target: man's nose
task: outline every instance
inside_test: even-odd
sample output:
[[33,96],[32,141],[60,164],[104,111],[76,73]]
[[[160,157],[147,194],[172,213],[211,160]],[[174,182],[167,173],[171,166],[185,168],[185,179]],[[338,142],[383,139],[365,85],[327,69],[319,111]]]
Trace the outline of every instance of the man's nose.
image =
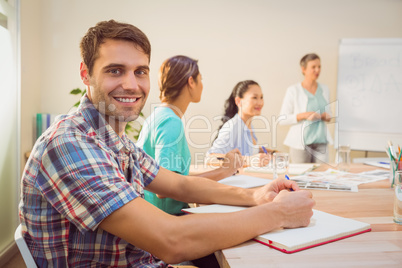
[[123,89],[138,89],[138,83],[137,78],[134,73],[128,73],[124,78],[124,80],[122,85]]

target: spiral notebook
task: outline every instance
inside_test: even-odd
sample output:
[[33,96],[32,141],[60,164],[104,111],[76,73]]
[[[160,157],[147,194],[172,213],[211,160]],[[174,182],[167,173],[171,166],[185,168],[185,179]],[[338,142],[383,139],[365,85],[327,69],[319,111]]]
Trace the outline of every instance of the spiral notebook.
[[[254,240],[275,249],[285,253],[292,253],[318,246],[367,232],[371,231],[371,227],[370,224],[347,218],[337,216],[317,210],[313,210],[314,212],[309,226],[301,228],[289,229],[281,229],[272,231],[254,238]],[[223,213],[239,211],[246,208],[242,207],[221,205],[210,205],[185,209],[182,210],[189,213]]]

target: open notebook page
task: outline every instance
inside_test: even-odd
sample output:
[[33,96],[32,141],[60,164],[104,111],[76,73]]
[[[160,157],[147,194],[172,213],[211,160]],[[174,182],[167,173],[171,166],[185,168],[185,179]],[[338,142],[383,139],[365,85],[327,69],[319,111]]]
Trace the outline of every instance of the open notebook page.
[[[286,253],[292,253],[309,248],[317,246],[355,235],[370,231],[371,229],[370,224],[347,218],[337,216],[320,211],[314,210],[310,225],[302,228],[288,229],[279,229],[259,236],[253,239],[257,241]],[[246,208],[244,207],[221,205],[214,204],[214,205],[203,206],[194,208],[183,209],[183,211],[191,213],[223,213],[239,211]]]

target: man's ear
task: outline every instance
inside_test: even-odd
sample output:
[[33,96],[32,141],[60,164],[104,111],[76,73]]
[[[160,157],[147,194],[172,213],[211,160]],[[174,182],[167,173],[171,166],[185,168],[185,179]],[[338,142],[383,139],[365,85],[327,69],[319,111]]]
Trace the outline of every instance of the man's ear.
[[86,86],[87,86],[91,85],[89,83],[89,72],[87,67],[85,63],[81,62],[80,67],[80,75],[83,82]]

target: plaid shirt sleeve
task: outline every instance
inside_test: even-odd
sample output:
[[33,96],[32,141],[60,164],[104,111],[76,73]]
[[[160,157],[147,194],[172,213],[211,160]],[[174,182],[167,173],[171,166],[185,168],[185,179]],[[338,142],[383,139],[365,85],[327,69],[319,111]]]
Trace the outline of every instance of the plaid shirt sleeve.
[[57,137],[51,141],[46,148],[42,157],[42,165],[41,170],[42,176],[38,176],[36,183],[49,202],[59,213],[65,217],[72,223],[82,232],[89,230],[95,230],[100,222],[114,211],[140,195],[126,179],[117,162],[113,157],[113,152],[109,151],[107,146],[101,146],[97,140],[90,137],[76,133],[69,133]]
[[159,165],[156,160],[149,156],[143,149],[136,147],[136,158],[138,162],[139,166],[139,169],[142,175],[143,182],[143,186],[145,187],[149,185],[152,182],[156,175],[159,170]]

